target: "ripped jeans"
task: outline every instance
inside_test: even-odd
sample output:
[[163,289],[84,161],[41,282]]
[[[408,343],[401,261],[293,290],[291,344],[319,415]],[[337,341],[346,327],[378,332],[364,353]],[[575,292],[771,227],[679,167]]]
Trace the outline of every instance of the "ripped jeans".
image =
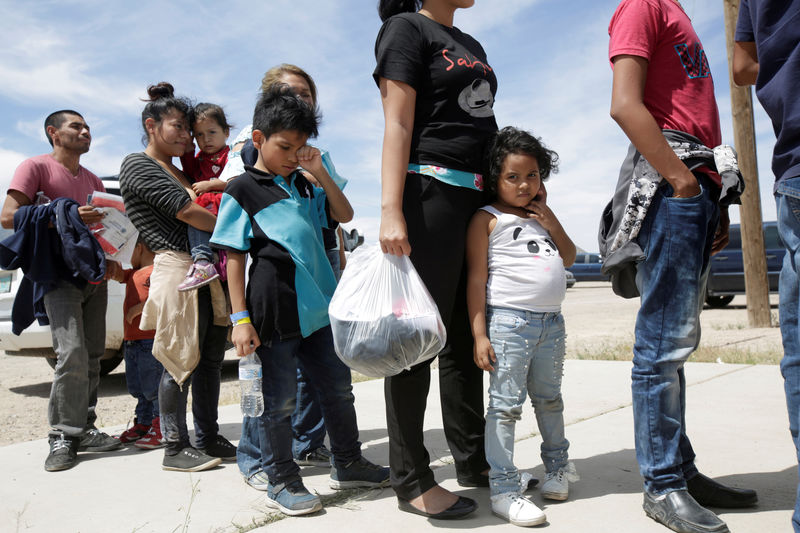
[[563,316],[557,312],[542,313],[488,306],[487,311],[487,322],[490,338],[497,360],[490,375],[489,402],[486,418],[485,448],[489,466],[490,490],[492,496],[508,492],[519,492],[519,473],[513,461],[516,420],[521,418],[522,407],[527,396],[531,398],[540,432],[542,436],[541,456],[547,473],[567,465],[569,443],[565,437],[561,384],[565,351],[565,329]]

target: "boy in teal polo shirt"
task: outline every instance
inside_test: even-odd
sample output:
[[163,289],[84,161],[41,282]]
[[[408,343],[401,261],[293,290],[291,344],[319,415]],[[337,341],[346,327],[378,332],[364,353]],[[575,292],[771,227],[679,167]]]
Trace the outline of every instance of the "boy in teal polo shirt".
[[[256,106],[253,123],[253,141],[258,153],[257,163],[226,185],[211,245],[228,251],[228,279],[234,322],[232,340],[240,357],[255,350],[263,364],[264,413],[258,418],[245,417],[237,456],[239,467],[251,486],[267,491],[267,505],[292,516],[321,510],[321,501],[305,489],[292,453],[291,415],[295,408],[297,359],[302,362],[308,378],[318,394],[330,440],[333,457],[330,486],[335,489],[383,486],[389,478],[388,468],[376,466],[362,457],[354,407],[350,372],[334,352],[327,310],[336,282],[323,245],[321,229],[352,219],[352,207],[323,167],[319,150],[306,144],[307,139],[317,134],[319,120],[314,109],[301,101],[285,86],[263,93]],[[301,164],[322,186],[317,189],[296,169]],[[244,273],[246,252],[252,257],[249,282],[245,290]]]

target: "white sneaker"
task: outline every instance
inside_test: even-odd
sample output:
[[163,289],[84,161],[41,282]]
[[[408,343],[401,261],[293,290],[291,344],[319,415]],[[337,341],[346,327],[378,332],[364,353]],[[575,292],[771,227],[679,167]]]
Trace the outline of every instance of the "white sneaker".
[[569,495],[569,482],[575,482],[580,479],[572,462],[570,462],[565,466],[560,468],[556,471],[547,473],[545,477],[545,481],[541,487],[542,496],[547,499],[563,501],[567,499]]
[[509,521],[511,524],[524,527],[538,525],[544,523],[546,519],[545,513],[534,504],[531,500],[517,493],[510,492],[504,493],[491,497],[491,507],[494,514]]

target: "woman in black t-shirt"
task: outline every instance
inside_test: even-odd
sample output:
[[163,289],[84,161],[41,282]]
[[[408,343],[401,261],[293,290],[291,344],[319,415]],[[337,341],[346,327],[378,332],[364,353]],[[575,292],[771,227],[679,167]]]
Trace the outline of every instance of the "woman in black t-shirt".
[[[451,25],[455,9],[472,7],[474,0],[380,0],[379,11],[384,22],[375,45],[377,66],[373,75],[381,93],[385,119],[382,161],[382,202],[380,241],[383,252],[409,256],[438,306],[448,331],[448,345],[439,355],[439,379],[445,434],[454,459],[460,486],[488,486],[488,465],[485,460],[482,373],[472,361],[472,340],[466,311],[465,236],[469,219],[482,202],[482,155],[486,141],[498,129],[492,108],[498,83],[479,42]],[[385,393],[390,446],[391,481],[399,500],[399,509],[436,518],[456,518],[472,512],[477,506],[474,500],[458,496],[438,486],[429,465],[430,457],[423,444],[423,419],[430,382],[430,360],[385,380]]]

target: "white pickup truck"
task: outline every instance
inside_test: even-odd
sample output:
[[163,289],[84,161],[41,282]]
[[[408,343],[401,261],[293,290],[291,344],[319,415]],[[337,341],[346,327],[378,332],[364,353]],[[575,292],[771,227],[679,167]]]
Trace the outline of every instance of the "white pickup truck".
[[[44,356],[51,366],[55,366],[56,360],[52,345],[52,339],[49,326],[40,326],[36,321],[18,336],[11,332],[11,310],[18,286],[22,278],[22,272],[18,270],[8,271],[0,269],[0,349],[8,355]],[[113,281],[108,281],[108,303],[106,319],[106,349],[101,361],[101,375],[107,374],[117,367],[123,358],[122,348],[123,338],[123,315],[122,311],[125,291],[124,285]],[[119,195],[119,186],[116,175],[112,177],[102,178],[107,192]],[[0,241],[10,235],[13,231],[0,228]]]

